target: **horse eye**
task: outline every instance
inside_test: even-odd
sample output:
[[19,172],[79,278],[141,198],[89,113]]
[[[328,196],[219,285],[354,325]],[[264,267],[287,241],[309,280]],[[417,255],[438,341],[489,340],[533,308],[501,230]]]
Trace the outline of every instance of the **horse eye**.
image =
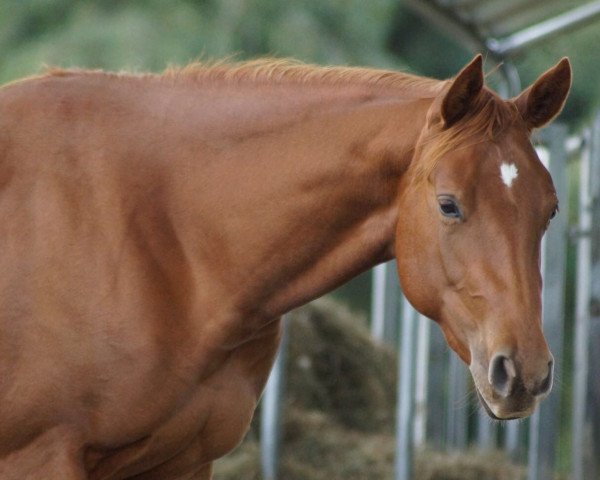
[[557,205],[552,212],[550,216],[550,220],[551,219],[555,218],[559,211],[559,207]]
[[445,216],[451,218],[461,218],[462,216],[461,212],[455,200],[449,197],[439,197],[438,201],[440,212]]

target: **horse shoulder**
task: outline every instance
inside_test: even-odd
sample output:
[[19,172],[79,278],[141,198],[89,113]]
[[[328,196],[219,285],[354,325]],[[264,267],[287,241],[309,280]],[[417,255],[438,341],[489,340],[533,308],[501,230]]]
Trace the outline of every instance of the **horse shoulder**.
[[0,478],[7,480],[31,480],[45,478],[67,480],[84,480],[88,478],[83,462],[81,435],[72,426],[58,425],[42,432],[25,445],[16,450],[6,457],[0,459]]

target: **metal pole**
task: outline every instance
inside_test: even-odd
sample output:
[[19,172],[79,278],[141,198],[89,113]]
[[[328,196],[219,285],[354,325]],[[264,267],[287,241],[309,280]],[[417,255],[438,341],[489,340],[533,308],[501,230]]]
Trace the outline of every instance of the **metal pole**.
[[570,10],[562,14],[515,33],[503,39],[491,39],[486,42],[488,50],[500,56],[505,56],[514,55],[522,51],[524,48],[540,42],[558,33],[563,33],[574,28],[593,21],[600,15],[600,1],[595,1]]
[[414,443],[416,447],[420,447],[424,446],[426,442],[427,426],[427,418],[428,414],[427,407],[429,361],[431,329],[431,320],[420,314],[418,318],[417,348],[416,359],[415,402],[415,408]]
[[590,141],[590,192],[592,204],[592,226],[590,234],[592,241],[591,287],[591,296],[589,304],[590,319],[588,341],[588,356],[586,360],[588,367],[586,410],[586,430],[589,434],[589,440],[585,465],[585,472],[586,478],[600,478],[600,377],[596,374],[595,369],[588,366],[600,364],[600,350],[591,346],[600,345],[600,112],[598,112],[593,122]]
[[446,385],[448,378],[448,348],[441,330],[437,324],[431,326],[430,336],[429,357],[428,385],[427,400],[428,409],[427,424],[427,430],[428,442],[434,447],[440,449],[445,448],[446,430],[447,423],[446,418],[447,410],[443,407],[446,405],[447,393]]
[[372,274],[371,317],[371,334],[374,339],[378,341],[382,341],[384,337],[385,313],[386,287],[386,264],[380,264],[373,268]]
[[264,480],[277,480],[278,476],[279,459],[281,432],[282,393],[284,388],[285,376],[285,366],[287,354],[288,338],[287,315],[282,318],[282,338],[278,353],[272,370],[266,385],[264,394],[262,398],[260,432],[260,442],[261,446],[260,451],[262,472]]
[[447,415],[447,427],[446,431],[447,437],[446,443],[448,448],[461,450],[465,448],[467,444],[467,411],[466,407],[467,383],[466,369],[462,362],[456,354],[452,350],[449,354],[448,396]]
[[590,191],[590,149],[588,140],[581,157],[579,195],[579,235],[577,243],[577,256],[576,303],[574,349],[574,373],[572,435],[572,466],[573,480],[586,480],[585,475],[584,463],[586,443],[585,438],[587,386],[588,370],[588,344],[590,317],[589,307],[591,294],[591,274],[592,240],[588,233],[591,229],[592,223],[592,205]]
[[496,445],[496,434],[497,432],[495,424],[493,424],[490,418],[483,412],[479,412],[478,417],[478,421],[477,442],[479,450],[487,451],[492,450]]
[[414,401],[416,337],[417,332],[416,323],[417,314],[407,300],[403,297],[401,317],[401,333],[399,341],[397,406],[396,415],[396,441],[395,464],[395,480],[413,480],[413,451]]
[[395,260],[375,266],[372,272],[372,293],[371,316],[371,334],[374,339],[379,342],[385,342],[395,345],[396,341],[399,306],[400,289],[396,273]]
[[509,456],[513,461],[518,462],[521,458],[521,437],[520,433],[521,431],[519,423],[515,422],[508,422],[505,427],[504,448]]
[[519,94],[521,90],[521,82],[520,77],[517,70],[512,61],[499,57],[497,61],[501,61],[500,72],[505,81],[506,85],[506,91],[500,92],[502,98],[507,99],[515,96]]
[[[560,385],[563,347],[564,313],[564,301],[568,223],[566,212],[562,212],[552,222],[542,244],[542,273],[544,281],[542,296],[543,324],[545,337],[555,358],[554,385]],[[530,451],[528,480],[546,480],[553,476],[559,427],[560,396],[558,388],[554,388],[549,397],[542,402],[533,416],[530,423],[529,450]],[[568,203],[567,195],[566,154],[565,144],[568,132],[564,125],[554,124],[547,128],[542,133],[549,148],[546,154],[540,151],[540,158],[547,161],[561,206]]]

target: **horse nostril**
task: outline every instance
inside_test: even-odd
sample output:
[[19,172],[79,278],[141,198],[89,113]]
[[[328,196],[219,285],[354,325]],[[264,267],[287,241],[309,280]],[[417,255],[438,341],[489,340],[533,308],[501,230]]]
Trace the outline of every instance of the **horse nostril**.
[[512,390],[513,383],[516,376],[516,369],[513,360],[506,356],[505,355],[497,354],[492,359],[489,366],[488,379],[492,387],[497,394],[505,398],[509,396]]
[[546,377],[533,392],[534,395],[541,395],[545,394],[549,392],[552,386],[553,380],[553,360],[548,361],[548,372]]

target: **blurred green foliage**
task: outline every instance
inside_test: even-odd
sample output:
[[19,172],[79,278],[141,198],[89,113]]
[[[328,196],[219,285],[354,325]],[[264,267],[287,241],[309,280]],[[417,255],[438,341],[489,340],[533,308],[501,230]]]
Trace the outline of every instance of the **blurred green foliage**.
[[[231,56],[244,58],[268,55],[292,57],[315,63],[361,65],[397,68],[440,78],[451,76],[472,57],[472,52],[467,51],[408,10],[401,0],[297,0],[290,2],[274,0],[51,0],[3,0],[0,4],[0,83],[39,72],[44,65],[138,71],[143,70],[160,71],[170,64],[184,64],[197,59]],[[553,39],[517,58],[516,63],[525,86],[564,55],[571,57],[575,72],[574,89],[562,117],[573,125],[585,118],[598,106],[600,94],[597,80],[600,76],[600,62],[594,60],[600,40],[600,21],[568,35]],[[490,60],[485,67],[491,71],[495,66]]]
[[397,2],[390,0],[373,0],[366,7],[361,0],[336,0],[325,2],[306,0],[283,2],[275,0],[175,0],[167,2],[158,0],[84,1],[6,0],[0,3],[0,82],[37,72],[43,64],[92,68],[140,70],[161,70],[171,63],[182,64],[201,58],[219,58],[233,55],[244,58],[262,55],[291,56],[307,61],[329,64],[358,64],[400,66],[401,62],[385,48],[388,22],[397,9]]

